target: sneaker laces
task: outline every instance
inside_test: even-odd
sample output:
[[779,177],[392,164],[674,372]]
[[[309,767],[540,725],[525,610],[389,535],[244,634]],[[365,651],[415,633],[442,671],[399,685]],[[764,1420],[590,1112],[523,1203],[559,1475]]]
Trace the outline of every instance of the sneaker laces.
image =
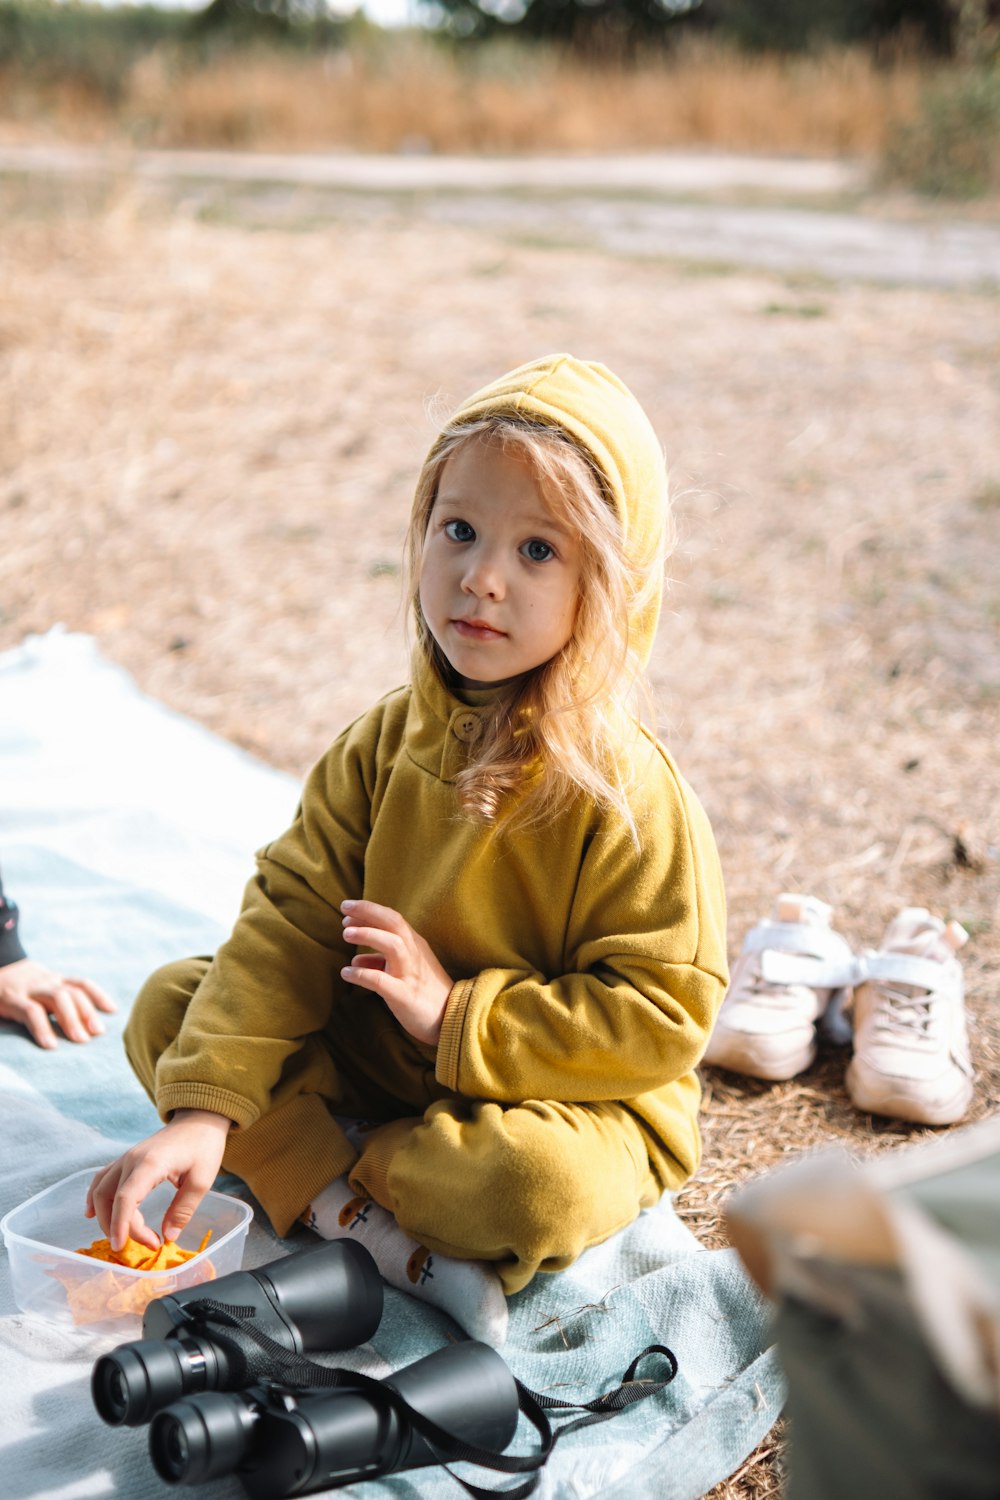
[[911,1037],[919,1042],[932,1040],[932,1026],[936,1019],[935,1011],[938,1006],[938,998],[931,992],[914,994],[911,988],[897,989],[883,981],[876,984],[879,999],[879,1003],[872,1020],[874,1030],[891,1034],[902,1038]]
[[[934,1048],[940,1036],[939,1024],[945,1020],[950,1002],[948,991],[920,984],[918,973],[911,975],[918,983],[893,983],[889,975],[869,972],[875,962],[907,964],[907,960],[915,960],[918,967],[927,963],[944,967],[966,940],[967,934],[958,923],[941,924],[931,921],[906,934],[899,947],[891,947],[861,960],[861,978],[866,974],[878,997],[871,1018],[872,1030],[882,1038],[894,1038],[913,1047]],[[926,912],[902,913],[899,922],[926,917]]]
[[[945,1014],[949,1004],[947,996],[928,992],[914,994],[910,989],[898,989],[882,980],[875,983],[878,999],[871,1015],[870,1022],[875,1043],[888,1043],[903,1047],[912,1052],[931,1054],[942,1048],[947,1030]],[[960,1072],[971,1078],[975,1075],[971,1061],[960,1046],[949,1044],[947,1050],[950,1061]]]
[[735,1003],[742,1003],[751,1000],[757,1004],[763,1003],[775,1010],[786,1009],[810,997],[811,992],[809,986],[792,983],[776,983],[765,978],[760,961],[747,971],[732,998]]

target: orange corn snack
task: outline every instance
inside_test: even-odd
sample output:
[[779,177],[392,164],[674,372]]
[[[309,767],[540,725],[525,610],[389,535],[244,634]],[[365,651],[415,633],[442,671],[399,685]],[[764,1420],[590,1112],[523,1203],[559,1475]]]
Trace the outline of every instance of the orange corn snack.
[[[116,1275],[114,1267],[147,1272],[165,1272],[175,1269],[202,1252],[210,1241],[212,1231],[207,1231],[197,1250],[184,1250],[173,1241],[165,1241],[156,1252],[129,1238],[120,1251],[114,1251],[107,1239],[96,1240],[88,1247],[81,1247],[76,1253],[108,1264],[108,1269],[96,1275],[84,1274],[68,1264],[49,1273],[62,1282],[66,1289],[67,1301],[74,1321],[78,1326],[121,1317],[142,1316],[149,1302],[173,1289],[174,1283],[161,1277],[139,1278]],[[194,1275],[194,1282],[210,1281],[216,1275],[211,1261],[206,1260]]]
[[210,1241],[211,1229],[204,1236],[196,1251],[183,1249],[173,1240],[164,1241],[156,1252],[129,1237],[120,1251],[113,1250],[108,1238],[96,1240],[88,1247],[79,1247],[75,1253],[136,1270],[151,1271],[173,1269],[202,1252]]

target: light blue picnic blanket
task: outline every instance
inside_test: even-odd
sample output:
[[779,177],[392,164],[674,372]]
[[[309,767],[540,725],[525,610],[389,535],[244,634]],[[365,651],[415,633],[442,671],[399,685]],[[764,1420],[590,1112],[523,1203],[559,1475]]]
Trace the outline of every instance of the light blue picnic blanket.
[[[144,696],[126,673],[101,658],[91,638],[56,630],[0,655],[0,863],[7,892],[22,906],[22,937],[32,957],[99,982],[120,1005],[104,1037],[80,1048],[64,1041],[53,1054],[36,1049],[19,1029],[0,1023],[0,1215],[74,1171],[98,1166],[157,1125],[156,1115],[132,1075],[121,1048],[121,1027],[132,997],[150,970],[171,958],[213,950],[232,924],[255,849],[288,824],[298,796],[296,783]],[[666,1202],[560,1275],[542,1277],[513,1299],[505,1359],[524,1384],[569,1400],[589,1400],[616,1385],[635,1354],[652,1343],[668,1344],[679,1361],[679,1376],[665,1391],[608,1422],[573,1433],[558,1446],[535,1491],[542,1500],[696,1500],[735,1470],[768,1432],[784,1396],[775,1355],[767,1348],[767,1313],[733,1252],[703,1250]],[[5,1255],[0,1258],[0,1474],[5,1500],[162,1499],[170,1492],[150,1467],[145,1429],[108,1428],[97,1418],[88,1392],[91,1366],[116,1340],[65,1328],[16,1310]],[[388,1288],[384,1319],[369,1344],[336,1362],[381,1377],[456,1338],[460,1332],[446,1316]],[[367,1500],[445,1500],[463,1493],[443,1469],[427,1467],[334,1491]],[[277,1241],[259,1212],[250,1230],[244,1266],[258,1266],[297,1246]],[[206,1500],[236,1500],[244,1491],[233,1478],[190,1491]],[[510,1451],[532,1452],[534,1433],[524,1424]],[[510,1484],[482,1470],[462,1470],[474,1483]]]

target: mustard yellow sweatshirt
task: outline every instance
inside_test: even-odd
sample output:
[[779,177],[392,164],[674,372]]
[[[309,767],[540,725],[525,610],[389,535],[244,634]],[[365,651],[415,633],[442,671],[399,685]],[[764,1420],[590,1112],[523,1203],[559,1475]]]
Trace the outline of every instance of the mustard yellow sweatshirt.
[[[678,1186],[699,1162],[697,1064],[702,1054],[727,981],[724,886],[708,820],[662,744],[643,739],[641,788],[632,798],[640,846],[620,817],[580,797],[565,814],[542,829],[505,830],[499,836],[460,815],[453,782],[476,736],[476,708],[452,696],[427,660],[417,654],[411,684],[388,695],[341,734],[311,772],[293,825],[260,852],[237,924],[190,1003],[181,1033],[158,1063],[156,1101],[163,1117],[179,1107],[213,1108],[245,1128],[264,1114],[287,1060],[302,1047],[323,1055],[328,1094],[336,1105],[338,1069],[371,1082],[371,1120],[420,1113],[436,1099],[623,1101],[644,1126],[652,1165],[665,1188]],[[460,420],[471,420],[485,409],[514,410],[562,423],[598,460],[636,546],[646,546],[666,502],[662,454],[638,403],[604,368],[559,356],[512,373],[460,409]],[[359,896],[396,908],[424,938],[454,980],[437,1049],[410,1039],[378,996],[344,984],[339,971],[354,954],[342,938],[341,901]],[[657,617],[654,607],[635,625],[648,651]]]

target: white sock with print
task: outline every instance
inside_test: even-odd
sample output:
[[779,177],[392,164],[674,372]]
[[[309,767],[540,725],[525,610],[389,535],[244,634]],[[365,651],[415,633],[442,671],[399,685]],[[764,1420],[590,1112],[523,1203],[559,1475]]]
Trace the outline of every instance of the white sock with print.
[[344,1175],[327,1186],[314,1199],[301,1221],[325,1239],[356,1237],[371,1254],[383,1279],[390,1285],[432,1305],[451,1316],[469,1337],[498,1347],[506,1341],[508,1318],[507,1304],[498,1275],[488,1262],[458,1259],[432,1252],[407,1235],[399,1226],[392,1214],[369,1198],[354,1191]]

